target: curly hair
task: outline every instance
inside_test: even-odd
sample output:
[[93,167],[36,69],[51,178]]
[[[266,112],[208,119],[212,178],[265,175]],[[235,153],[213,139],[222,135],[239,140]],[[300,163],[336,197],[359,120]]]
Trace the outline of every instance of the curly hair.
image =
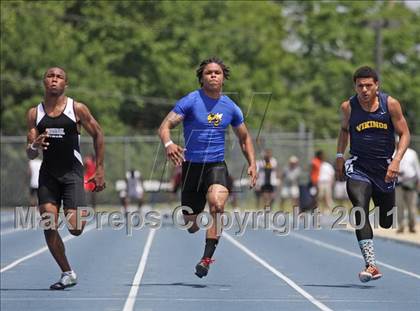
[[362,78],[373,78],[374,82],[377,82],[378,80],[378,75],[376,71],[372,68],[368,66],[362,66],[356,70],[353,76],[353,82],[355,83],[357,79]]
[[227,67],[221,59],[216,57],[213,57],[206,59],[201,62],[198,69],[196,71],[196,75],[201,86],[203,86],[202,79],[203,72],[205,67],[210,63],[214,63],[218,64],[221,68],[223,72],[224,79],[228,80],[230,76],[230,71],[229,67]]

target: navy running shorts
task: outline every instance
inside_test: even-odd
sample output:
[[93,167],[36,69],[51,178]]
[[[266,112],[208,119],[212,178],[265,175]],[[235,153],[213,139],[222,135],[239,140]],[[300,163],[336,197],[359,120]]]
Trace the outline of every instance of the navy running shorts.
[[351,156],[345,163],[345,170],[347,177],[352,179],[369,183],[380,192],[391,192],[395,190],[395,181],[388,183],[385,182],[385,178],[387,171],[388,167],[392,160],[390,159],[378,159],[374,160],[366,159],[362,159],[356,156]]

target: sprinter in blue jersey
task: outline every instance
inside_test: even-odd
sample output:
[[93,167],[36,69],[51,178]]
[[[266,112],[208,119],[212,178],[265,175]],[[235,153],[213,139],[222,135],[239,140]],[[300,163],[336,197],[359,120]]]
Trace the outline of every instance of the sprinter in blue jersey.
[[[362,208],[363,214],[357,211],[355,212],[356,226],[361,228],[355,230],[361,252],[365,261],[365,269],[359,273],[359,279],[363,282],[379,279],[382,275],[376,265],[373,243],[373,234],[369,219],[369,204],[372,197],[375,206],[379,208],[379,222],[381,227],[390,228],[393,224],[392,210],[395,205],[395,183],[398,175],[400,162],[409,144],[410,138],[410,133],[399,102],[390,96],[379,91],[379,85],[377,73],[370,67],[365,66],[358,69],[354,74],[353,79],[357,94],[341,104],[342,117],[340,133],[338,139],[336,167],[338,179],[344,179],[344,170],[347,177],[347,192],[354,207]],[[343,155],[347,146],[350,137],[350,157],[346,162]],[[394,134],[399,135],[400,139],[394,158],[392,158],[395,147]]]
[[[193,225],[187,230],[192,234],[199,230],[196,221],[197,215],[202,212],[207,200],[214,223],[207,231],[204,253],[201,260],[196,266],[196,275],[201,278],[207,275],[219,239],[216,219],[218,213],[223,213],[225,204],[228,198],[228,171],[224,160],[225,142],[225,132],[230,124],[239,139],[240,145],[249,165],[247,172],[251,179],[251,188],[256,184],[256,164],[253,143],[250,135],[244,123],[243,115],[239,107],[227,96],[222,94],[223,83],[229,78],[229,69],[219,58],[211,58],[201,62],[197,72],[197,78],[202,88],[190,93],[178,101],[173,109],[162,122],[159,131],[160,138],[166,149],[167,157],[176,165],[182,165],[182,187],[181,202],[183,207],[188,207],[189,211],[183,210],[185,222]],[[184,129],[185,149],[171,141],[170,130],[182,122]]]

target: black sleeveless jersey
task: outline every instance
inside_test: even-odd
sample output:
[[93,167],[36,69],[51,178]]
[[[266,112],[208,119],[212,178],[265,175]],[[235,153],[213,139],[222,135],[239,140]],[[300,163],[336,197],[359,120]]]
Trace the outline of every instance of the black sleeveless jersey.
[[74,109],[74,102],[72,98],[67,97],[67,102],[64,110],[58,117],[49,117],[46,113],[42,102],[37,107],[36,127],[39,133],[41,134],[48,130],[49,137],[45,140],[49,143],[47,150],[43,150],[43,161],[41,169],[45,169],[51,174],[58,177],[70,172],[75,172],[83,176],[83,164],[79,146],[80,134],[77,125],[76,117]]

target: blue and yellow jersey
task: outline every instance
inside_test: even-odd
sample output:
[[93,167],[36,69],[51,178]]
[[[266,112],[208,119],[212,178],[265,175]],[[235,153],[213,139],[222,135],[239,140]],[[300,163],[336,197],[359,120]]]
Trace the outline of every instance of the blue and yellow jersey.
[[236,127],[240,126],[244,121],[243,115],[240,108],[227,96],[223,94],[219,99],[214,99],[207,96],[201,88],[187,95],[178,101],[172,111],[183,116],[184,137],[186,148],[185,156],[187,161],[199,163],[208,163],[224,161],[225,141],[225,133],[229,125]]

